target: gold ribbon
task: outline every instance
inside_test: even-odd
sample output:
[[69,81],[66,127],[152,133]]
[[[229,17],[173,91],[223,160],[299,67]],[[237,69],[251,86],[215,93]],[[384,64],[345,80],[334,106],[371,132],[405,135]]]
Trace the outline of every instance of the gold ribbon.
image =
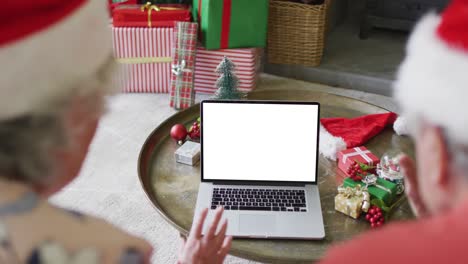
[[344,187],[342,186],[338,187],[338,193],[343,195],[344,197],[348,199],[347,204],[347,214],[349,215],[350,208],[351,204],[350,205],[350,200],[354,198],[362,198],[362,203],[361,207],[362,211],[367,212],[370,206],[370,196],[366,188],[362,189],[360,185],[358,185],[354,188],[349,187]]
[[157,12],[161,11],[162,10],[184,10],[184,8],[174,7],[159,7],[156,5],[151,4],[151,2],[147,2],[146,4],[141,7],[141,11],[143,12],[147,11],[148,13],[148,27],[152,28],[152,24],[151,15],[153,10],[155,10]]
[[172,62],[172,57],[155,57],[139,58],[135,58],[131,57],[133,58],[119,58],[116,60],[118,63],[125,64],[139,64],[158,63],[167,63]]

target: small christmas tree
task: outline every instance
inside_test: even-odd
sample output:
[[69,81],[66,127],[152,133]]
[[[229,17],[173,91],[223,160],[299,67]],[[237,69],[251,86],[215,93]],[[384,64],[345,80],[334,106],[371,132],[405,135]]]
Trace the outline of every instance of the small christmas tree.
[[233,73],[235,66],[233,62],[229,60],[225,55],[223,59],[217,67],[216,72],[222,74],[219,78],[216,83],[216,87],[219,88],[215,94],[215,98],[223,100],[228,99],[226,100],[233,99],[240,99],[244,97],[242,93],[237,90],[238,84],[238,80],[237,76]]

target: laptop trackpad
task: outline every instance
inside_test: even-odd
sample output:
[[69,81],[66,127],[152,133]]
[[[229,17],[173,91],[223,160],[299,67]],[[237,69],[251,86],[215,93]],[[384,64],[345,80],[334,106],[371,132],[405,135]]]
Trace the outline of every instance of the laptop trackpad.
[[239,229],[241,233],[246,233],[250,235],[260,234],[263,235],[274,233],[276,229],[276,215],[253,215],[241,214],[239,217]]

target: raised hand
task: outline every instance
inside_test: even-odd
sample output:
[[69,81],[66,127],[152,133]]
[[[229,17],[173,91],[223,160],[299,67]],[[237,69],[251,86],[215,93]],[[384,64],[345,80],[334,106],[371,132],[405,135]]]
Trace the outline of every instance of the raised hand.
[[216,232],[220,223],[224,209],[221,207],[216,210],[214,218],[205,236],[202,235],[202,233],[204,222],[208,213],[208,209],[203,210],[199,218],[192,226],[189,237],[185,240],[183,240],[179,255],[178,263],[181,264],[189,264],[187,263],[196,264],[222,264],[231,247],[232,237],[226,236],[227,224],[228,226],[227,220],[223,221],[218,232]]
[[400,166],[405,176],[404,178],[405,182],[405,192],[409,200],[409,203],[414,213],[417,217],[421,217],[426,216],[428,212],[421,198],[419,191],[418,179],[416,167],[413,160],[404,154],[399,160]]

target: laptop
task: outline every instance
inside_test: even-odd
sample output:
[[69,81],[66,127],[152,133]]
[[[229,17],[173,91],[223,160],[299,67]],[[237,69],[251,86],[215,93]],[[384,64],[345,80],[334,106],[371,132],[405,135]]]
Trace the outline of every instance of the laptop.
[[325,234],[317,181],[318,176],[319,104],[310,102],[268,101],[230,101],[206,100],[201,103],[201,179],[195,213],[196,218],[205,207],[210,209],[203,229],[205,233],[214,216],[214,210],[221,205],[225,210],[223,217],[228,219],[227,234],[235,237],[293,239],[323,239]]

